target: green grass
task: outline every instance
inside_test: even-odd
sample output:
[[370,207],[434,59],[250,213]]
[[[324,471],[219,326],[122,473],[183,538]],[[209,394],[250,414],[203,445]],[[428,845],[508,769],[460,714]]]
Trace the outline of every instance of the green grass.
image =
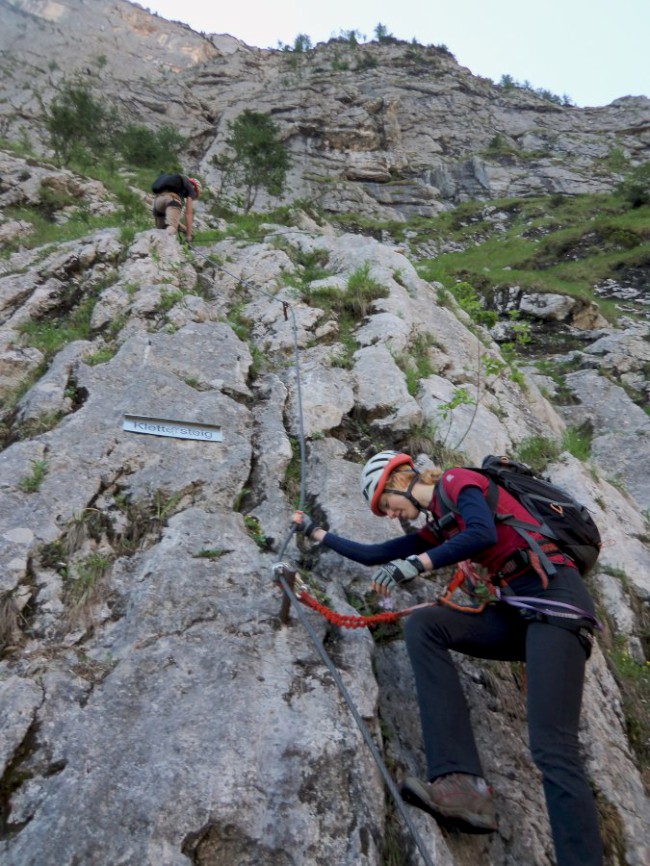
[[435,338],[428,334],[417,334],[415,338],[410,344],[406,351],[396,356],[395,360],[405,376],[408,393],[413,397],[417,395],[421,380],[426,379],[436,372],[431,361],[429,350],[435,343]]
[[253,539],[260,549],[267,550],[270,542],[263,530],[258,518],[252,515],[245,515],[243,519],[248,535]]
[[50,319],[30,320],[23,323],[20,328],[24,343],[29,346],[39,349],[48,359],[54,356],[59,349],[73,341],[91,339],[91,317],[97,299],[94,294],[82,300],[80,304],[68,313]]
[[622,693],[622,701],[628,736],[638,761],[639,768],[646,782],[650,781],[650,715],[647,710],[650,703],[650,661],[640,665],[629,655],[623,635],[614,639],[614,646],[609,650],[608,655]]
[[[133,188],[149,191],[151,182],[151,170],[119,167],[114,161],[108,160],[103,162],[99,160],[91,164],[71,164],[69,168],[83,177],[101,181],[117,202],[118,208],[114,213],[101,216],[92,216],[84,199],[76,200],[66,195],[58,195],[47,188],[43,188],[40,203],[31,207],[8,207],[5,211],[6,216],[11,219],[28,221],[33,227],[32,233],[21,236],[20,245],[27,248],[32,248],[74,240],[105,228],[117,228],[132,233],[152,227],[151,215]],[[56,211],[67,205],[76,206],[76,210],[64,224],[58,224],[52,219]],[[3,251],[5,255],[17,248],[17,244],[10,244]]]
[[[421,222],[416,224],[414,246],[425,240],[452,240],[467,244],[465,251],[442,254],[419,263],[417,272],[426,280],[440,282],[450,290],[460,281],[472,284],[487,299],[498,286],[516,285],[525,290],[540,292],[555,292],[597,301],[604,316],[614,316],[614,305],[593,297],[593,286],[616,273],[619,267],[647,267],[650,263],[650,207],[630,208],[622,197],[614,195],[585,195],[570,197],[551,197],[466,204],[429,222],[425,230]],[[489,211],[501,210],[508,215],[505,232],[497,232],[483,217]]]
[[370,310],[373,301],[388,296],[389,290],[376,281],[370,274],[371,266],[369,262],[365,262],[349,275],[346,288],[342,290],[335,287],[322,287],[312,290],[306,287],[303,293],[306,300],[310,303],[314,303],[321,307],[328,313],[335,313],[342,317],[348,315],[357,322],[365,317]]
[[90,366],[95,366],[106,363],[112,359],[117,352],[119,347],[116,343],[111,343],[101,347],[90,355],[84,358],[85,363]]
[[24,477],[19,483],[19,487],[23,492],[30,493],[38,491],[48,471],[48,464],[46,460],[31,460],[32,470],[30,475]]
[[80,210],[78,214],[70,218],[66,223],[59,225],[48,218],[36,208],[20,207],[9,207],[4,211],[8,219],[30,222],[34,230],[30,233],[23,233],[18,240],[8,244],[3,251],[5,255],[14,251],[20,246],[29,249],[76,240],[105,228],[120,227],[122,218],[119,213],[100,217],[89,216],[85,211]]
[[293,207],[280,207],[267,212],[250,212],[246,214],[242,214],[216,207],[214,212],[225,219],[227,223],[225,229],[211,229],[195,233],[194,240],[197,245],[204,245],[217,242],[229,238],[253,241],[258,241],[273,234],[273,230],[268,228],[269,224],[290,226],[294,224],[295,214]]
[[299,289],[307,288],[310,283],[330,276],[332,272],[326,267],[329,260],[329,252],[324,249],[317,249],[306,252],[291,246],[280,236],[276,241],[276,246],[284,250],[291,259],[300,268],[294,273],[285,275],[285,283]]
[[579,460],[583,462],[588,461],[591,455],[591,444],[593,432],[589,425],[578,427],[568,427],[563,435],[562,444],[562,448],[567,451]]
[[548,464],[557,458],[561,452],[561,447],[558,442],[542,436],[531,436],[522,441],[518,446],[516,450],[516,459],[528,465],[534,472],[543,473],[546,469]]
[[204,548],[197,552],[198,553],[193,554],[193,558],[199,558],[213,560],[220,558],[228,552],[224,549],[220,548]]

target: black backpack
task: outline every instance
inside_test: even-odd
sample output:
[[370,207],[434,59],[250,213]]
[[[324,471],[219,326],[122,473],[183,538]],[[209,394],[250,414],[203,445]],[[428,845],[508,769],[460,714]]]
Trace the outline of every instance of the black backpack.
[[[486,501],[495,515],[495,520],[511,526],[525,539],[533,552],[537,554],[546,573],[551,576],[557,571],[538,542],[530,536],[530,531],[536,531],[554,542],[560,550],[573,560],[582,575],[586,574],[597,561],[602,543],[600,533],[588,509],[563,490],[534,473],[528,466],[505,457],[490,455],[483,460],[481,467],[465,467],[486,476],[491,482],[486,495]],[[512,515],[498,513],[496,509],[498,491],[495,485],[503,488],[516,499],[542,526],[519,520]],[[458,513],[457,509],[439,483],[436,487],[436,494],[443,514]]]
[[177,173],[175,174],[168,174],[162,173],[154,182],[151,188],[153,193],[158,194],[167,191],[175,192],[180,195],[183,195],[185,191],[181,175]]

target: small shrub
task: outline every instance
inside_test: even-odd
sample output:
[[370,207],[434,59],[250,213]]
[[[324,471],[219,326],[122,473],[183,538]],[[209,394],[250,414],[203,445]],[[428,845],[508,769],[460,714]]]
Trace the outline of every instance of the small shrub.
[[180,169],[179,154],[185,145],[185,139],[174,126],[164,125],[155,131],[144,125],[129,123],[119,134],[116,141],[119,152],[128,163],[136,166],[156,169],[163,164],[171,171]]
[[380,44],[392,42],[394,38],[385,25],[379,22],[374,29],[374,34],[376,39]]
[[540,473],[544,472],[548,464],[557,458],[561,452],[561,445],[555,441],[542,436],[532,436],[522,440],[516,450],[516,455],[517,459],[526,464],[534,471]]
[[641,207],[650,203],[650,162],[646,162],[633,170],[618,187],[617,191],[633,209]]
[[224,176],[224,185],[232,185],[241,190],[241,204],[246,214],[251,210],[261,189],[273,196],[280,196],[284,192],[286,175],[290,165],[289,152],[279,136],[280,130],[269,114],[245,109],[237,118],[228,123],[229,134],[225,142],[232,155],[219,155],[220,168]]
[[66,596],[68,601],[72,606],[77,607],[91,601],[98,583],[111,566],[113,560],[111,555],[95,552],[90,554],[78,563],[71,569],[72,573],[66,582]]
[[379,61],[374,55],[365,50],[357,60],[355,68],[356,71],[362,71],[375,69],[378,65]]
[[476,400],[463,385],[454,389],[453,396],[449,401],[442,403],[438,406],[438,410],[443,418],[447,419],[452,412],[457,408],[464,405],[474,405]]
[[50,138],[50,143],[57,158],[68,164],[73,157],[81,158],[84,162],[88,161],[88,152],[95,154],[103,154],[108,147],[116,120],[114,110],[106,109],[100,100],[96,99],[89,87],[85,84],[67,83],[54,99],[47,110],[45,121]]
[[309,35],[305,34],[298,34],[294,40],[293,46],[279,42],[277,47],[284,52],[294,52],[300,54],[304,53],[312,49],[312,41]]
[[486,309],[485,304],[481,296],[477,291],[470,283],[462,281],[451,285],[450,289],[462,309],[477,323],[489,328],[494,326],[498,318],[497,313]]
[[344,72],[349,70],[349,63],[346,59],[342,59],[339,54],[335,54],[335,55],[332,61],[332,68],[331,66],[333,72]]
[[490,156],[510,155],[517,152],[517,148],[512,143],[508,141],[507,137],[499,133],[497,133],[490,141],[486,153]]

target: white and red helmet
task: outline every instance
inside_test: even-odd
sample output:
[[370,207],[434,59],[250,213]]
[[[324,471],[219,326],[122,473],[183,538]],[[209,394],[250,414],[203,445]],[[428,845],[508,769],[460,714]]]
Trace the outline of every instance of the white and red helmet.
[[[361,493],[369,504],[372,511],[376,516],[385,516],[383,511],[379,507],[379,500],[385,489],[387,481],[393,471],[402,465],[414,470],[414,464],[412,458],[407,454],[391,450],[387,450],[378,453],[369,459],[362,470],[360,482]],[[404,494],[405,491],[394,491]]]

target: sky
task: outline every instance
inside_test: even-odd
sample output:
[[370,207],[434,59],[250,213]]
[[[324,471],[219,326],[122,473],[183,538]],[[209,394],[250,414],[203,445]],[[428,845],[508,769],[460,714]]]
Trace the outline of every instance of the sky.
[[650,95],[650,0],[449,0],[225,0],[141,0],[140,5],[169,20],[185,22],[197,32],[229,34],[251,46],[276,49],[280,43],[293,46],[296,35],[307,34],[314,45],[353,29],[372,41],[377,25],[381,23],[392,36],[424,45],[446,45],[458,62],[475,74],[498,82],[507,74],[520,84],[527,82],[535,89],[544,89],[581,107],[606,105],[623,95]]

